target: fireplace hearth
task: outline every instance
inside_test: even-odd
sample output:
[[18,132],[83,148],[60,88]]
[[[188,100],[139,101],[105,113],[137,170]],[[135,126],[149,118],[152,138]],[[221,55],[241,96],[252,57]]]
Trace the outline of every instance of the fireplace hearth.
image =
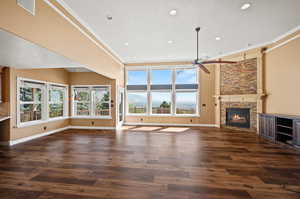
[[250,109],[248,108],[226,108],[226,125],[229,126],[243,128],[250,128]]

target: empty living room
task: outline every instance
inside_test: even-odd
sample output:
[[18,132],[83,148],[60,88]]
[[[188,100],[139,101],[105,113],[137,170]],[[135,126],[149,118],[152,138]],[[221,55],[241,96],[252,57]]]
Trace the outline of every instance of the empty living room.
[[300,199],[300,89],[300,0],[44,0],[0,0],[0,199]]

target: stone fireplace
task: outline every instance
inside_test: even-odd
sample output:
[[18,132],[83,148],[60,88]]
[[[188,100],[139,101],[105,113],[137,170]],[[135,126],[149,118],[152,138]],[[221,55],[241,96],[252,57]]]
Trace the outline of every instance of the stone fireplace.
[[226,126],[229,126],[243,128],[250,128],[250,109],[248,108],[226,108]]
[[262,78],[262,56],[261,52],[257,52],[246,58],[241,56],[231,60],[239,62],[237,64],[225,65],[219,65],[217,68],[217,72],[216,76],[218,80],[216,87],[216,105],[217,109],[216,112],[217,124],[219,127],[235,129],[239,130],[256,132],[258,128],[258,113],[262,112],[263,99]]

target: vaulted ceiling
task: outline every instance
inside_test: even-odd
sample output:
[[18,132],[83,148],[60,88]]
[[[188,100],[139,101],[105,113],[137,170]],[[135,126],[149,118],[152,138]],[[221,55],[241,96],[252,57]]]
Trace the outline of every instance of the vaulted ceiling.
[[[125,62],[165,61],[182,60],[191,60],[195,58],[196,50],[196,40],[195,27],[200,26],[202,29],[200,33],[200,55],[204,58],[208,56],[213,57],[269,42],[300,25],[300,0],[294,0],[179,0],[90,0],[86,1],[80,0],[59,0],[76,15],[107,45]],[[242,10],[241,5],[249,2],[252,6],[246,10]],[[172,16],[168,13],[173,9],[177,10],[177,15]],[[215,39],[220,36],[220,40]]]
[[83,66],[69,59],[45,48],[39,46],[33,43],[0,29],[0,66],[7,66],[21,68],[67,68],[81,67]]

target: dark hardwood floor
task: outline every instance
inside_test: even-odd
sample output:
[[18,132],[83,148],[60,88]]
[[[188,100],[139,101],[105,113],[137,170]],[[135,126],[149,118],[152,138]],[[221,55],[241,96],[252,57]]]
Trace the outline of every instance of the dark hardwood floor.
[[254,133],[226,131],[217,129],[203,129],[148,127],[129,127],[119,132],[109,131],[70,130],[45,137],[9,148],[0,148],[0,199],[97,199],[112,198],[119,199],[123,198],[134,199],[154,198],[171,199],[267,199],[300,199],[300,152],[269,143],[259,138]]

